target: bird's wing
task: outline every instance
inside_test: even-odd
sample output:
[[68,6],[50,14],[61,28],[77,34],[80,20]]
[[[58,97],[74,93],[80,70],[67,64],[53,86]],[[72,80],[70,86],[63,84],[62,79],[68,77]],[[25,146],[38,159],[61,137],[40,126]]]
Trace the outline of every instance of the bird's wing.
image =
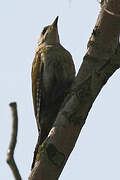
[[40,53],[37,52],[34,59],[32,66],[32,90],[33,102],[35,115],[37,123],[38,131],[40,130],[39,119],[40,119],[39,115],[40,117],[40,112],[41,96],[41,84],[42,72],[43,62],[42,64]]
[[56,98],[60,97],[58,96],[62,96],[67,93],[68,93],[68,89],[69,89],[75,77],[75,69],[74,64],[72,58],[72,57],[68,51],[61,49],[61,51],[59,50],[60,52],[56,54],[56,57],[54,63],[54,77],[55,75],[54,79],[57,81],[55,81],[56,85],[54,85],[54,93],[56,94]]

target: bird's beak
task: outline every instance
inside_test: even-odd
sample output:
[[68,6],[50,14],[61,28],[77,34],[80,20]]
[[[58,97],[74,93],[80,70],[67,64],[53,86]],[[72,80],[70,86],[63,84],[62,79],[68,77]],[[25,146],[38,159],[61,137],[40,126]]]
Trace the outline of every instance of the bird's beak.
[[52,26],[57,28],[58,18],[59,18],[58,15],[52,24]]

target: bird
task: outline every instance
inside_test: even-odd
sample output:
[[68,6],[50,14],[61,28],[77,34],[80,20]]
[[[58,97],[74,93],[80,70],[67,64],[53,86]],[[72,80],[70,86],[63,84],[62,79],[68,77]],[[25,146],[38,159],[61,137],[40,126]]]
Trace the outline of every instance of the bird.
[[31,168],[33,168],[35,163],[39,145],[41,145],[44,141],[48,135],[52,127],[62,103],[64,99],[69,92],[69,90],[75,77],[75,68],[72,56],[60,43],[60,41],[58,31],[58,16],[57,16],[52,24],[45,27],[43,29],[41,33],[40,37],[33,62],[32,65],[32,89],[33,103],[35,116],[39,135],[38,137],[38,141],[35,149],[34,154],[32,166]]

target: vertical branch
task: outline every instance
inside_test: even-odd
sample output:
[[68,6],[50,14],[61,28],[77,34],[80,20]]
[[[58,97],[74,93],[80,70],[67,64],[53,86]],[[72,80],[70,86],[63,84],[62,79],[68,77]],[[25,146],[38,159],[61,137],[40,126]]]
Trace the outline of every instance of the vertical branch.
[[22,180],[22,178],[21,177],[18,169],[14,159],[14,152],[17,140],[18,124],[18,119],[17,110],[17,106],[16,102],[12,102],[14,103],[10,103],[9,105],[11,109],[12,115],[12,131],[11,138],[8,150],[7,157],[6,161],[10,167],[15,179],[16,180]]

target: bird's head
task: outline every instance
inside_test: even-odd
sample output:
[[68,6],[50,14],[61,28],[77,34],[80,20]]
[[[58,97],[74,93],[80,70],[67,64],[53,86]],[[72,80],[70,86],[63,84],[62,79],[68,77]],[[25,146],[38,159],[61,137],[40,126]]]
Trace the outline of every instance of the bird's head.
[[45,27],[44,28],[42,31],[39,42],[39,44],[45,43],[48,44],[52,44],[59,43],[59,38],[57,25],[58,19],[58,15],[52,24]]

